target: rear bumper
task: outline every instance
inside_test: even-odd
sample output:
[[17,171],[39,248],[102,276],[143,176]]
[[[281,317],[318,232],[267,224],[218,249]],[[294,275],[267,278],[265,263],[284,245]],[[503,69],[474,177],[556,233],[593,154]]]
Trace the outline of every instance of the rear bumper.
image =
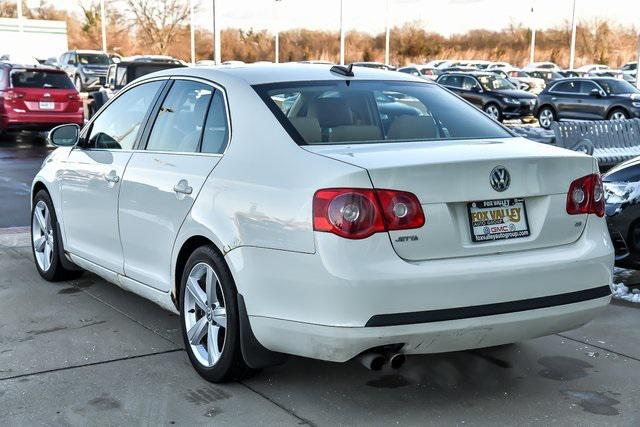
[[400,352],[407,354],[423,354],[456,351],[507,344],[569,330],[582,326],[598,315],[610,303],[611,295],[577,303],[521,312],[482,317],[428,323],[379,327],[351,328],[316,325],[270,318],[251,317],[251,326],[255,335],[265,347],[285,353],[336,362],[344,362],[369,349],[379,346],[397,344],[403,345]]
[[[545,249],[408,263],[396,255],[386,234],[378,234],[364,240],[347,242],[328,233],[316,233],[316,253],[308,254],[251,247],[237,248],[226,255],[239,292],[244,298],[252,329],[258,341],[269,350],[327,360],[344,361],[372,347],[388,344],[404,344],[403,351],[409,353],[427,353],[501,344],[575,328],[589,321],[610,300],[602,291],[612,280],[613,250],[604,219],[589,218],[582,237],[573,244]],[[521,309],[508,306],[537,299],[556,301],[559,295],[587,292],[589,299],[565,300],[552,304],[526,305]],[[437,317],[436,313],[456,311],[467,310],[472,317]],[[477,311],[492,305],[501,307],[498,311]],[[588,290],[601,287],[600,294],[589,294]]]
[[16,113],[3,115],[0,119],[0,124],[3,130],[46,130],[61,124],[66,124],[70,123],[77,124],[81,126],[84,124],[84,113],[81,111],[74,113]]

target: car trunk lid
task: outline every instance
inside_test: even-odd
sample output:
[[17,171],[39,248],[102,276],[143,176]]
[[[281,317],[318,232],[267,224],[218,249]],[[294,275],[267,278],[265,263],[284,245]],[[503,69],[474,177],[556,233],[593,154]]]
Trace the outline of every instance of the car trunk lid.
[[[586,215],[567,215],[566,210],[566,195],[572,180],[595,172],[593,159],[584,155],[518,138],[506,138],[491,140],[472,140],[379,144],[304,146],[309,151],[365,168],[368,172],[375,188],[400,190],[414,193],[418,197],[426,217],[426,224],[418,229],[390,232],[391,241],[399,256],[408,260],[421,260],[458,257],[550,247],[571,243],[580,237],[586,222]],[[526,221],[505,220],[506,225],[528,226],[529,236],[481,242],[475,242],[470,220],[473,202],[478,202],[473,211],[482,206],[482,202],[500,200],[495,209],[487,209],[487,219],[491,221],[493,215],[511,214],[514,207],[519,209],[516,216],[526,216]],[[497,191],[491,186],[490,173],[498,166],[504,167],[510,174],[510,185],[503,191]],[[524,203],[524,213],[521,204],[507,206],[507,202]]]

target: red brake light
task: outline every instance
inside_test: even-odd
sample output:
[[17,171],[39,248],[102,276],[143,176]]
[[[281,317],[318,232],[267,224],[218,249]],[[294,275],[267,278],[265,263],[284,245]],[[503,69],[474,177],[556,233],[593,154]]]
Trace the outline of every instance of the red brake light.
[[315,193],[313,204],[313,218],[314,230],[333,233],[339,236],[351,239],[362,239],[370,236],[378,232],[415,228],[421,227],[424,223],[424,214],[417,198],[412,193],[390,190],[382,190],[343,188],[322,189]]
[[571,183],[567,197],[566,209],[568,214],[572,215],[583,214],[595,214],[600,217],[604,216],[605,210],[604,191],[602,182],[599,174],[591,174],[575,180]]
[[386,224],[388,230],[397,230],[418,228],[425,224],[425,218],[420,204],[416,196],[412,193],[392,190],[376,190],[382,209]]

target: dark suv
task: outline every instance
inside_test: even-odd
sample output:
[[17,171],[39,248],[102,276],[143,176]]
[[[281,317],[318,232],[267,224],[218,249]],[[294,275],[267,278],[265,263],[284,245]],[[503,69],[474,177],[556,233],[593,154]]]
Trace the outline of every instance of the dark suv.
[[626,81],[614,78],[596,77],[592,78],[567,78],[550,83],[539,96],[538,108],[535,113],[542,128],[549,128],[553,121],[564,119],[591,120],[621,120],[631,118],[640,118],[640,91]]
[[105,83],[107,71],[110,64],[110,59],[108,55],[101,51],[83,50],[76,50],[64,53],[60,58],[59,65],[69,76],[72,80],[76,89],[80,92],[99,89]]
[[476,72],[474,73],[450,73],[442,75],[435,81],[479,108],[496,120],[501,121],[505,119],[524,118],[532,115],[536,104],[536,95],[518,89],[508,80],[489,72]]

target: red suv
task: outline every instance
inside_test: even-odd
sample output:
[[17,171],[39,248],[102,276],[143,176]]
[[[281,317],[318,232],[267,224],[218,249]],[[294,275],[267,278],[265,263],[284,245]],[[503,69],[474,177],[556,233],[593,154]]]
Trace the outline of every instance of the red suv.
[[83,104],[75,87],[64,71],[48,67],[33,65],[20,65],[4,63],[0,63],[0,133],[11,130],[48,130],[57,125],[61,124],[74,123],[82,126],[84,122]]

